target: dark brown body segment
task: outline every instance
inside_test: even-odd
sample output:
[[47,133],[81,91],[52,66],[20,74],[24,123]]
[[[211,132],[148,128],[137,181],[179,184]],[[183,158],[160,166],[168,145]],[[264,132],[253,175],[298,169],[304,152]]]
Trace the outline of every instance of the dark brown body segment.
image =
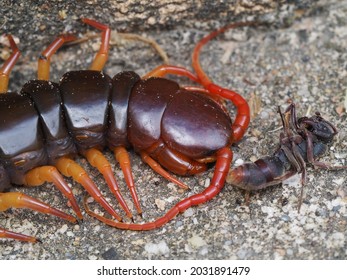
[[35,107],[39,113],[43,132],[45,137],[46,149],[50,164],[54,164],[56,159],[69,154],[75,154],[77,151],[72,139],[68,132],[65,122],[62,106],[62,102],[60,94],[59,85],[56,83],[40,80],[33,80],[26,83],[22,89],[20,94],[24,94],[30,97]]
[[231,121],[229,117],[217,103],[203,94],[180,89],[167,107],[162,119],[162,137],[165,143],[171,148],[193,159],[202,158],[213,154],[221,148],[229,145],[232,133],[231,126]]
[[127,134],[128,122],[127,120],[129,99],[133,88],[136,82],[140,81],[140,77],[134,72],[122,72],[114,76],[112,80],[112,87],[111,100],[109,112],[109,121],[107,133],[107,142],[108,146],[112,149],[118,146],[129,146]]
[[231,127],[231,120],[218,103],[217,103],[203,94],[181,89],[177,83],[163,78],[151,78],[139,82],[134,86],[130,100],[129,109],[129,123],[128,130],[130,142],[136,150],[144,150],[161,140],[171,149],[179,153],[192,159],[196,159],[205,157],[214,154],[217,150],[230,144],[232,132]]
[[144,150],[155,144],[160,139],[161,133],[161,127],[162,117],[167,106],[175,95],[178,94],[179,86],[176,82],[161,78],[152,78],[139,81],[134,87],[130,99],[128,115],[128,138],[130,142],[136,150]]
[[60,88],[65,111],[66,122],[69,130],[80,153],[82,153],[87,149],[96,147],[103,148],[106,143],[105,137],[106,133],[108,116],[108,106],[112,84],[110,77],[98,71],[84,70],[86,71],[75,71],[66,73],[62,78],[60,84]]
[[0,96],[0,154],[0,158],[2,159],[2,163],[8,173],[11,183],[22,185],[23,184],[24,174],[35,167],[47,164],[47,155],[45,151],[43,138],[40,126],[39,117],[35,108],[29,98],[15,93],[9,93]]

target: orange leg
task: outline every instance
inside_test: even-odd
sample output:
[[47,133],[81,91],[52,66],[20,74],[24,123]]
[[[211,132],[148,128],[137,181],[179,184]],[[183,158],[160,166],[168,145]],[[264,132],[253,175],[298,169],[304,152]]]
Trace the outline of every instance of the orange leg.
[[47,204],[36,199],[26,195],[22,193],[14,192],[10,192],[8,193],[0,193],[0,211],[4,211],[10,208],[25,208],[29,209],[43,213],[53,215],[74,223],[78,222],[74,217],[52,207]]
[[140,152],[142,160],[150,166],[153,170],[166,179],[176,184],[182,188],[187,190],[189,187],[174,177],[164,169],[153,159],[145,152]]
[[49,80],[50,72],[50,59],[52,55],[56,53],[56,52],[64,43],[75,40],[76,38],[75,36],[71,35],[61,35],[52,42],[41,54],[38,61],[38,79],[40,80],[44,80],[48,81]]
[[191,196],[179,202],[172,208],[162,217],[158,219],[153,222],[141,224],[136,224],[120,223],[113,220],[108,219],[95,213],[89,209],[86,199],[84,199],[84,204],[86,211],[88,214],[109,225],[120,229],[135,230],[151,230],[159,227],[165,224],[175,217],[178,214],[183,212],[192,206],[195,206],[206,202],[210,200],[214,197],[220,192],[224,185],[226,177],[229,171],[230,166],[232,159],[232,151],[228,148],[223,148],[217,152],[217,160],[213,177],[210,186],[206,188],[203,192]]
[[130,159],[127,151],[124,147],[120,146],[115,148],[114,149],[114,154],[116,159],[119,163],[121,168],[124,175],[125,180],[130,192],[136,208],[139,215],[143,214],[142,213],[142,210],[140,204],[136,191],[132,174],[131,167]]
[[103,174],[104,177],[110,189],[117,199],[123,209],[126,213],[129,218],[132,219],[132,215],[120,191],[116,180],[113,173],[111,166],[109,162],[105,157],[99,150],[93,148],[86,151],[85,155],[89,163],[94,167],[98,169],[101,174]]
[[51,182],[67,197],[70,202],[72,207],[77,215],[79,219],[83,219],[80,209],[73,195],[71,190],[62,176],[54,166],[41,166],[43,167],[38,167],[31,170],[25,175],[25,186],[39,186],[46,182]]
[[8,238],[15,239],[21,241],[27,242],[31,242],[33,243],[39,241],[37,238],[30,236],[18,233],[13,232],[2,228],[0,228],[0,238]]
[[7,59],[3,66],[0,69],[0,94],[2,93],[6,93],[8,89],[9,77],[10,73],[14,66],[20,55],[20,52],[12,36],[11,35],[7,35],[10,45],[12,52],[11,56]]
[[93,20],[86,18],[82,18],[82,21],[87,24],[96,28],[102,31],[102,35],[101,44],[100,48],[94,59],[92,64],[89,69],[91,70],[102,71],[103,68],[108,58],[109,44],[111,33],[111,32],[110,28],[106,25],[104,25]]
[[233,102],[237,109],[237,113],[236,118],[232,126],[234,136],[233,141],[236,142],[240,140],[243,136],[247,129],[250,121],[250,112],[248,104],[246,100],[242,96],[235,92],[227,89],[221,88],[220,86],[213,84],[204,71],[203,71],[199,62],[199,56],[201,48],[208,42],[219,34],[224,32],[229,29],[239,27],[255,25],[251,22],[241,22],[228,25],[213,32],[209,34],[199,41],[196,46],[193,52],[192,59],[192,65],[198,77],[200,82],[206,89],[212,93],[216,94],[229,100]]
[[116,212],[109,204],[98,189],[94,183],[90,178],[84,169],[74,161],[65,157],[57,159],[56,166],[61,173],[65,176],[69,177],[72,176],[73,180],[81,184],[84,188],[103,208],[110,214],[118,220],[121,221],[121,218]]

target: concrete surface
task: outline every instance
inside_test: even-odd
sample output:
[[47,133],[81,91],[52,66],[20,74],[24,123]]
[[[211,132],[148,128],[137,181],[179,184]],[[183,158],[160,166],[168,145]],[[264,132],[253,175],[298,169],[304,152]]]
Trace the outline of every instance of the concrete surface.
[[[22,210],[13,209],[0,214],[0,226],[39,237],[43,243],[29,244],[8,240],[0,240],[0,259],[346,259],[347,253],[346,207],[347,201],[347,172],[316,170],[309,166],[304,201],[299,214],[297,208],[300,189],[297,177],[280,185],[252,194],[249,207],[244,205],[244,193],[227,184],[221,193],[210,202],[190,209],[159,229],[147,232],[121,231],[105,225],[86,215],[84,221],[78,225],[69,224],[53,217]],[[201,57],[202,66],[217,84],[238,91],[253,104],[257,104],[251,126],[242,141],[233,147],[235,165],[273,153],[277,147],[281,123],[276,111],[278,104],[284,108],[289,100],[294,100],[298,105],[299,114],[318,111],[338,127],[340,133],[329,152],[322,160],[337,165],[346,165],[347,132],[346,128],[347,62],[347,1],[339,1],[320,1],[314,8],[306,10],[292,9],[290,5],[284,5],[279,13],[286,13],[290,23],[286,25],[276,25],[277,14],[267,16],[274,25],[241,29],[230,32],[209,43],[203,50]],[[135,181],[144,211],[144,220],[149,221],[161,216],[173,205],[183,198],[202,191],[212,176],[213,169],[198,176],[181,179],[191,187],[191,191],[183,192],[154,173],[131,151]],[[105,71],[112,75],[124,69],[133,70],[142,75],[162,63],[160,56],[145,43],[122,40],[112,47],[110,58]],[[156,40],[168,54],[171,64],[184,66],[190,69],[190,57],[195,44],[208,31],[192,27],[179,27],[171,30],[149,31],[140,34]],[[57,80],[64,72],[74,69],[85,69],[92,59],[97,40],[65,48],[52,59],[52,80]],[[24,52],[11,77],[11,90],[18,90],[25,81],[35,77],[36,59],[40,49],[35,48],[41,38],[36,36],[37,41],[24,40],[26,33],[25,29],[18,35],[19,45]],[[69,213],[73,214],[62,195],[50,185],[36,188],[12,188],[25,192]],[[80,159],[111,203],[118,207],[99,174]],[[114,170],[127,201],[132,205],[119,168],[115,163]],[[82,208],[84,193],[80,186],[71,182],[77,199]],[[42,33],[60,33],[59,29],[42,29]],[[85,28],[80,32],[81,36],[92,29]],[[112,153],[106,152],[107,157],[112,160]],[[186,80],[180,79],[180,84],[188,84]],[[41,46],[47,45],[49,41],[44,41]],[[0,53],[6,56],[6,49]]]

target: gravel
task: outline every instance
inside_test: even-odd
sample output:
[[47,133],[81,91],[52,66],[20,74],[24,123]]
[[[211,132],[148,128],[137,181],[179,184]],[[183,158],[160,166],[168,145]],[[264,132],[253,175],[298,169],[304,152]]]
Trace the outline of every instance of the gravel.
[[[304,189],[304,200],[299,214],[297,210],[301,186],[297,182],[298,178],[252,194],[249,206],[245,205],[243,192],[227,184],[221,193],[211,201],[187,211],[159,229],[146,232],[121,231],[105,225],[83,213],[85,220],[77,225],[69,224],[57,218],[24,210],[12,209],[0,214],[0,226],[15,231],[39,237],[43,243],[29,244],[8,240],[0,240],[0,259],[334,259],[346,259],[347,253],[347,195],[347,170],[333,171],[320,170],[309,167],[307,184]],[[279,104],[284,108],[289,100],[294,100],[298,106],[299,115],[318,111],[338,127],[340,133],[330,150],[321,160],[336,165],[346,165],[347,132],[346,128],[347,70],[347,1],[325,1],[319,8],[301,18],[299,11],[293,12],[292,25],[252,27],[238,30],[211,42],[204,48],[201,57],[202,67],[217,84],[240,92],[256,109],[249,129],[245,137],[234,148],[234,161],[240,164],[272,153],[277,149],[281,122],[276,110]],[[201,192],[212,176],[213,169],[195,177],[181,178],[191,189],[184,192],[151,171],[134,152],[130,151],[135,181],[144,211],[143,221],[150,221],[163,215],[172,206],[180,200],[195,193]],[[160,56],[148,45],[143,42],[122,40],[112,47],[111,54],[105,71],[112,75],[122,70],[133,70],[142,75],[162,63]],[[171,64],[184,66],[190,69],[190,57],[195,43],[207,32],[194,28],[180,28],[170,30],[148,31],[140,34],[155,40],[168,54]],[[57,81],[64,72],[74,69],[86,69],[93,58],[93,45],[98,41],[91,41],[63,49],[52,60],[52,79]],[[30,49],[28,43],[20,61],[13,71],[10,89],[17,90],[29,79],[34,79],[38,49]],[[11,190],[25,192],[73,215],[62,196],[51,184],[35,188],[15,188]],[[86,168],[109,201],[118,209],[117,204],[99,174],[80,158],[79,162]],[[122,174],[111,153],[106,150],[105,155],[111,160],[122,191],[132,208],[132,203],[123,180]],[[78,184],[69,181],[80,206],[85,193]],[[181,84],[187,84],[187,80],[179,79]],[[20,39],[19,46],[27,44]],[[137,222],[142,222],[141,218],[137,217]]]

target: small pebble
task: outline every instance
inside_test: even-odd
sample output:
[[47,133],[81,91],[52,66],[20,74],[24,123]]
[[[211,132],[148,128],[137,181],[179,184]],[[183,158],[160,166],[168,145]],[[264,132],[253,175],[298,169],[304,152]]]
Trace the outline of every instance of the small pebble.
[[148,254],[159,255],[164,255],[169,253],[170,251],[169,247],[168,246],[165,241],[161,241],[158,243],[147,243],[145,246],[145,250]]
[[196,248],[203,247],[201,246],[207,245],[206,241],[201,237],[198,235],[193,235],[192,237],[188,239],[188,243],[191,247]]

